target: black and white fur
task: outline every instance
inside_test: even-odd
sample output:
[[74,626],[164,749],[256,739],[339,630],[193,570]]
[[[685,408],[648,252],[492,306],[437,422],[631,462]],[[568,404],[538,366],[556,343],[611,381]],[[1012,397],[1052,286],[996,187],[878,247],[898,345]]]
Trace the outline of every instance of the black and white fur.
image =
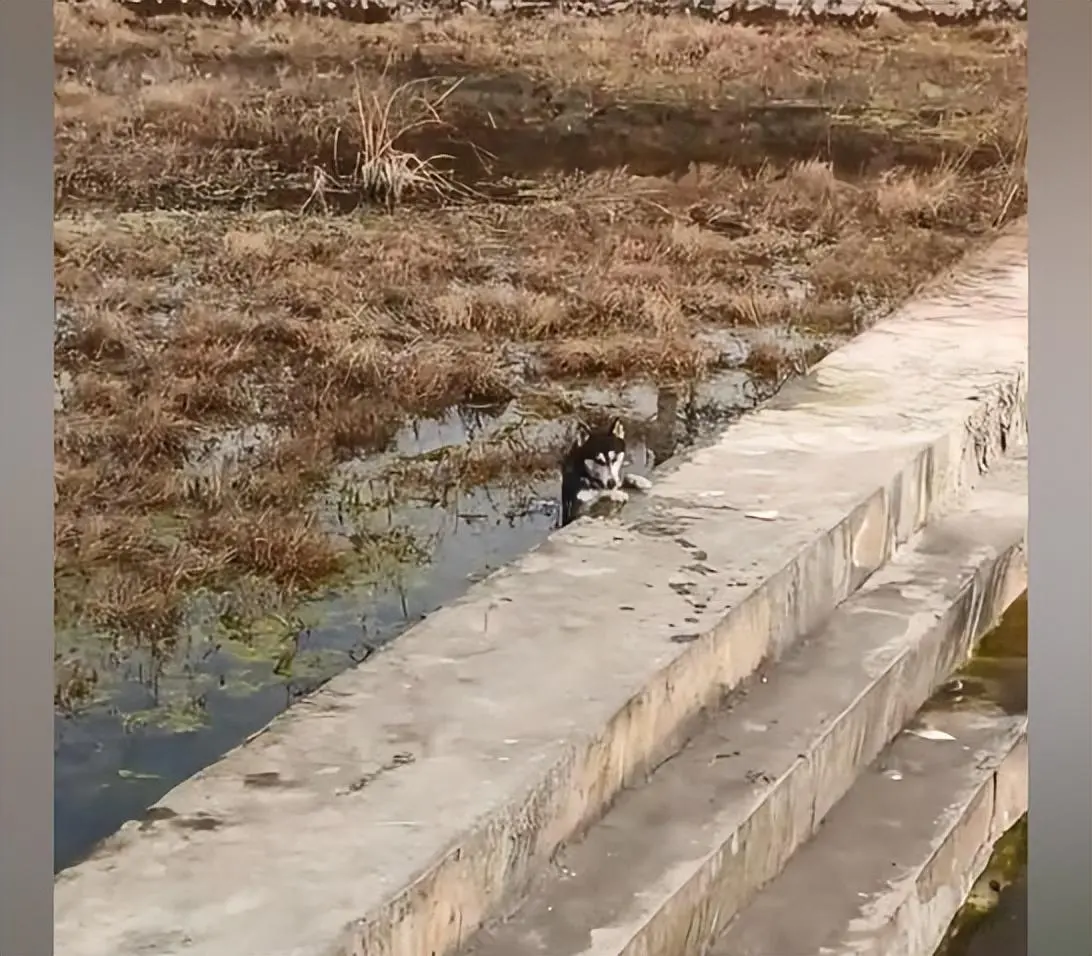
[[560,526],[563,527],[575,520],[596,503],[603,500],[624,503],[629,499],[625,488],[644,491],[651,487],[651,482],[643,476],[625,473],[626,451],[624,428],[620,419],[614,418],[606,429],[584,433],[569,450],[562,462],[562,481]]

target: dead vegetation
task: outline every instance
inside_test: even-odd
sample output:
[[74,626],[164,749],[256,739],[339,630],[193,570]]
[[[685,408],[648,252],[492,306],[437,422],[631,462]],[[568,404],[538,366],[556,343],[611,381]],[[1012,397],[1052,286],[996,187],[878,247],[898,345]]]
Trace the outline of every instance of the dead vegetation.
[[[767,387],[855,333],[1024,211],[1025,56],[1018,27],[881,26],[859,31],[810,26],[734,27],[670,18],[503,20],[468,17],[433,24],[366,26],[313,17],[270,17],[257,22],[177,16],[140,19],[105,0],[55,3],[57,491],[56,545],[58,625],[169,648],[191,624],[195,596],[205,596],[215,620],[255,620],[325,586],[421,556],[404,533],[367,517],[410,496],[443,507],[453,491],[551,474],[561,431],[547,440],[514,435],[404,460],[390,451],[402,425],[460,405],[500,411],[514,401],[530,405],[559,384],[692,381],[730,364],[724,336],[753,343],[742,364]],[[317,503],[347,464],[375,461],[385,496],[354,495],[356,517],[335,523]],[[59,669],[58,706],[69,707],[95,681],[75,658]],[[233,446],[224,435],[260,434]]]

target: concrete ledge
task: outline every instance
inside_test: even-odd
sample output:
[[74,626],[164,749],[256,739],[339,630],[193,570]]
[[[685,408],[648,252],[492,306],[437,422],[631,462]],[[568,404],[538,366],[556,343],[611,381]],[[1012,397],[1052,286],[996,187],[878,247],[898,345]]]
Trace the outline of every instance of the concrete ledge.
[[713,956],[932,956],[986,864],[997,841],[1028,809],[1027,717],[966,713],[930,713],[929,726],[953,735],[953,741],[924,740],[904,733],[837,806],[819,836],[800,851],[781,876],[757,898],[708,952]]
[[567,841],[600,816],[622,787],[680,746],[693,717],[820,623],[932,515],[965,492],[1006,448],[1022,441],[1026,428],[1027,248],[1019,237],[999,247],[949,290],[920,301],[827,358],[808,379],[664,473],[650,496],[612,521],[578,522],[414,628],[377,659],[338,677],[216,764],[174,789],[144,821],[128,824],[85,862],[59,875],[55,889],[55,951],[61,956],[233,956],[444,955],[460,944]]
[[[684,749],[642,786],[626,792],[581,842],[562,851],[552,875],[538,884],[516,915],[481,932],[466,952],[475,956],[697,956],[755,892],[778,874],[864,770],[958,665],[1027,585],[1022,545],[1027,517],[1026,458],[1003,463],[972,496],[966,508],[927,527],[913,547],[900,553],[836,611],[822,631],[789,654],[727,711],[715,716]],[[775,949],[762,956],[789,956]]]

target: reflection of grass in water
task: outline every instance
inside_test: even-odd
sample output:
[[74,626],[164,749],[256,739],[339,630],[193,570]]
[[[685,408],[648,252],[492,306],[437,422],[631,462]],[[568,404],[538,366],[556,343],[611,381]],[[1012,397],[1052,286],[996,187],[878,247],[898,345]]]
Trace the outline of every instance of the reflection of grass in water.
[[[400,505],[427,498],[431,504],[451,504],[440,489],[468,491],[487,484],[513,495],[528,484],[531,476],[556,467],[555,450],[534,449],[511,429],[500,429],[496,438],[450,447],[397,461],[386,475],[387,486],[400,492],[384,503],[347,485],[327,506],[337,510],[336,530],[330,533],[347,541],[349,550],[340,572],[306,600],[285,605],[256,578],[243,579],[232,592],[192,596],[188,626],[193,642],[163,642],[152,649],[154,678],[158,697],[155,705],[124,718],[127,729],[154,727],[167,732],[184,733],[200,728],[207,718],[206,698],[210,692],[243,697],[279,684],[315,685],[357,660],[352,651],[310,646],[312,631],[326,620],[321,615],[321,595],[380,590],[399,591],[404,585],[406,572],[429,561],[432,541],[398,522]],[[375,510],[391,506],[394,526],[375,532]],[[231,662],[219,677],[201,665],[212,657]],[[186,674],[184,686],[175,686],[181,671]]]
[[298,636],[269,637],[264,641],[223,641],[220,650],[246,666],[230,669],[220,678],[205,674],[202,679],[190,678],[184,687],[163,689],[153,706],[123,714],[121,720],[126,732],[152,729],[172,734],[191,733],[202,729],[209,724],[208,695],[213,692],[236,698],[248,697],[275,685],[294,681],[321,682],[343,669],[347,662],[345,653],[325,648],[297,649]]
[[506,424],[484,439],[440,448],[400,459],[387,468],[371,485],[373,506],[386,507],[410,500],[448,509],[461,495],[485,487],[500,490],[513,497],[528,491],[536,480],[557,471],[562,450],[569,436],[566,432],[546,436],[534,434],[536,421],[524,419]]
[[[272,613],[241,627],[236,623],[210,627],[209,636],[186,656],[163,658],[154,663],[155,673],[148,678],[153,700],[150,706],[121,714],[124,730],[153,729],[171,734],[194,732],[207,725],[209,696],[214,693],[236,698],[247,697],[279,684],[321,682],[346,667],[348,652],[328,648],[307,646],[311,631],[304,615],[283,616]],[[230,659],[231,664],[216,671],[200,669],[203,652]],[[100,691],[97,700],[109,699],[109,694]]]
[[127,732],[153,728],[173,733],[187,733],[196,731],[205,726],[207,717],[204,697],[200,696],[182,695],[168,700],[153,708],[123,715],[122,724]]
[[[58,617],[58,651],[55,661],[55,708],[66,716],[108,702],[119,683],[135,679],[147,687],[156,701],[151,707],[121,716],[127,729],[152,726],[178,733],[196,729],[205,722],[205,695],[214,691],[242,697],[278,683],[295,680],[322,680],[348,664],[346,653],[305,646],[311,628],[318,622],[302,608],[321,591],[286,593],[258,575],[245,575],[234,580],[229,590],[200,589],[179,594],[174,629],[166,634],[121,628],[109,629],[71,615]],[[406,529],[397,527],[380,533],[360,527],[347,537],[338,571],[324,583],[328,589],[390,586],[409,568],[428,560],[428,550]],[[231,658],[223,676],[217,677],[206,664],[213,658]],[[78,606],[78,598],[70,594],[57,603],[68,611]],[[84,583],[69,579],[68,587]]]

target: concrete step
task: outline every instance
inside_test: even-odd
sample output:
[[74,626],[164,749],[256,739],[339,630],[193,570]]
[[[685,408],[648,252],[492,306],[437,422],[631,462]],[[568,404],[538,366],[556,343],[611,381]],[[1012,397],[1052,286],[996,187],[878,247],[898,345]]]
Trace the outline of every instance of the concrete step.
[[931,709],[922,721],[928,729],[948,734],[953,739],[924,739],[909,732],[899,736],[831,812],[815,839],[801,848],[783,872],[736,919],[710,949],[707,956],[932,956],[987,863],[998,839],[1028,811],[1027,716]]
[[465,951],[481,956],[697,956],[763,886],[776,877],[866,768],[970,652],[1027,584],[1023,547],[1027,509],[1025,455],[1021,452],[1000,464],[957,511],[937,520],[837,610],[828,623],[715,713],[677,756],[660,766],[644,784],[626,792],[581,841],[566,848],[509,919],[485,925]]

